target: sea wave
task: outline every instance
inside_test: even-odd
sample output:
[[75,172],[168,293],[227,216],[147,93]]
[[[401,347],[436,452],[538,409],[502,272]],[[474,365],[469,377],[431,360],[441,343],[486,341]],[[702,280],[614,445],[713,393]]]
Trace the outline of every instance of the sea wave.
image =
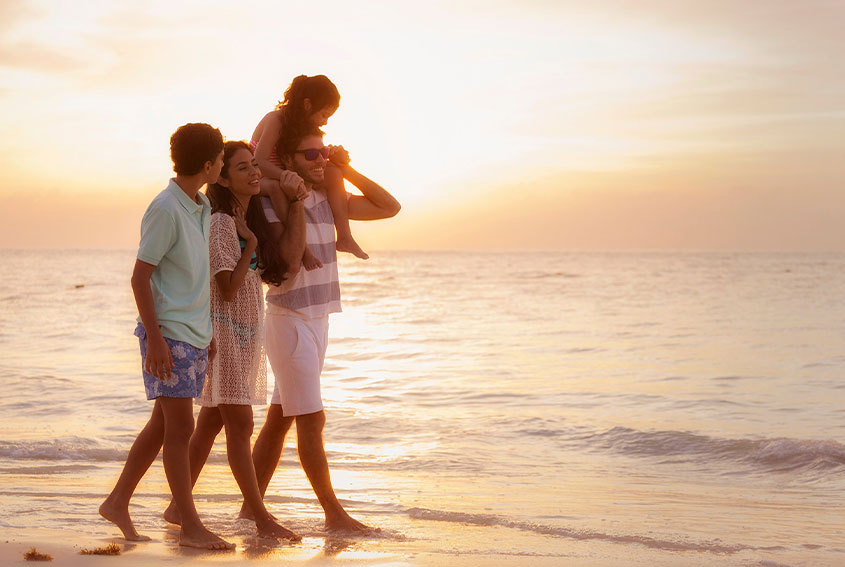
[[594,540],[620,544],[638,544],[649,548],[667,551],[680,551],[707,552],[719,554],[733,554],[744,550],[757,549],[751,546],[740,544],[727,544],[720,541],[693,541],[685,539],[664,539],[634,534],[616,534],[586,529],[580,529],[513,520],[504,516],[435,510],[423,508],[409,508],[406,513],[413,519],[459,523],[471,525],[505,527],[547,536],[571,539],[583,541]]
[[735,439],[714,437],[682,431],[640,431],[623,427],[616,427],[604,432],[581,437],[581,442],[587,443],[595,449],[602,449],[625,455],[663,457],[688,457],[692,459],[701,459],[739,462],[752,466],[756,471],[767,472],[808,471],[819,472],[845,472],[845,445],[833,440],[805,440],[786,438],[752,439]]

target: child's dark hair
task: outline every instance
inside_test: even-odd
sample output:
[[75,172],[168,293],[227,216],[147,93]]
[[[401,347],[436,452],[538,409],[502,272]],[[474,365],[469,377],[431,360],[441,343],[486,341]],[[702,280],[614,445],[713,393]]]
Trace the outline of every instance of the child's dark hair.
[[[245,216],[248,227],[256,236],[258,243],[257,247],[258,265],[263,282],[273,285],[280,285],[285,278],[287,266],[280,256],[276,243],[271,237],[269,223],[265,217],[260,195],[254,195],[250,199]],[[212,213],[221,212],[234,217],[234,197],[228,189],[218,183],[210,184],[206,192],[212,206]],[[224,157],[220,177],[228,179],[231,159],[238,150],[246,149],[251,155],[252,151],[247,143],[242,141],[227,141],[223,147]]]
[[170,139],[171,158],[174,165],[174,171],[179,175],[191,176],[199,173],[207,161],[213,163],[223,148],[223,137],[219,130],[205,123],[188,123],[178,128],[173,134]]
[[310,115],[306,113],[304,103],[307,98],[311,105],[310,113],[312,114],[326,108],[338,108],[340,101],[340,95],[336,86],[324,75],[309,76],[301,75],[294,78],[284,95],[284,100],[277,104],[276,109],[281,111],[281,131],[299,130],[309,124]]

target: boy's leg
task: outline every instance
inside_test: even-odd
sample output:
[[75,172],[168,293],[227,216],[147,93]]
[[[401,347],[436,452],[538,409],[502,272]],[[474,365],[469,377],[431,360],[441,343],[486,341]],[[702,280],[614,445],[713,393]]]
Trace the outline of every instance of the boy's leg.
[[[271,479],[280,461],[285,437],[291,426],[294,418],[284,416],[280,404],[271,404],[268,408],[266,420],[257,438],[253,448],[252,459],[260,494],[263,498]],[[253,511],[244,500],[239,516],[243,518],[254,519]]]
[[225,541],[205,528],[198,516],[193,500],[188,449],[190,438],[193,431],[193,398],[181,398],[159,397],[164,417],[163,459],[166,476],[181,519],[180,545],[214,550],[233,549],[235,545]]
[[347,194],[343,182],[343,176],[339,169],[329,165],[326,169],[325,184],[327,196],[332,212],[337,235],[336,247],[338,251],[348,252],[359,258],[368,259],[368,254],[362,250],[352,236],[349,220]]
[[328,465],[324,447],[322,434],[325,423],[325,413],[321,411],[315,413],[297,416],[297,444],[300,460],[303,468],[325,513],[327,529],[334,530],[352,531],[360,533],[371,533],[378,530],[353,519],[343,508],[338,500],[332,487]]
[[248,405],[220,404],[220,410],[226,429],[227,450],[228,460],[232,472],[239,486],[246,504],[252,511],[259,535],[294,540],[302,540],[299,536],[277,523],[264,506],[256,477],[256,473],[250,453],[250,441],[254,426],[252,407]]
[[[199,413],[196,426],[189,442],[189,457],[192,486],[195,485],[213,446],[214,441],[223,426],[223,420],[217,407],[203,407]],[[179,525],[181,521],[175,502],[171,499],[170,503],[163,516],[166,521]]]
[[157,456],[162,447],[164,432],[164,418],[160,403],[156,400],[150,418],[133,443],[122,472],[114,488],[99,509],[100,515],[117,525],[123,533],[126,540],[133,541],[148,541],[149,537],[138,534],[135,528],[128,511],[128,505],[132,495],[139,482]]

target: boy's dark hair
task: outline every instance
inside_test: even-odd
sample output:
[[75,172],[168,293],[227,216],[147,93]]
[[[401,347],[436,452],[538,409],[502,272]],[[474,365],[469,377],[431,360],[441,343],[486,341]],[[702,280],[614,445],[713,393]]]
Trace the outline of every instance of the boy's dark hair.
[[303,128],[298,130],[283,130],[277,143],[276,151],[279,158],[284,164],[284,157],[288,157],[292,156],[302,140],[306,137],[311,136],[324,136],[324,132],[317,127],[312,125],[307,125]]
[[214,162],[217,157],[223,149],[223,137],[219,130],[205,123],[188,123],[178,128],[171,137],[170,142],[171,156],[174,166],[174,171],[179,175],[191,176],[199,173],[207,161]]

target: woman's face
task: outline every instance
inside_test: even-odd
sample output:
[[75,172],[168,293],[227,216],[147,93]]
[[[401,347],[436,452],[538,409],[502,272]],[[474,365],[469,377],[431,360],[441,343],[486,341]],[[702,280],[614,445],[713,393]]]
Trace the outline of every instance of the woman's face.
[[250,196],[257,195],[260,190],[260,181],[261,175],[256,161],[252,153],[245,148],[241,148],[234,153],[230,161],[227,173],[228,189],[234,194]]
[[328,119],[334,114],[338,107],[326,107],[311,114],[310,118],[313,125],[319,128],[327,124]]

